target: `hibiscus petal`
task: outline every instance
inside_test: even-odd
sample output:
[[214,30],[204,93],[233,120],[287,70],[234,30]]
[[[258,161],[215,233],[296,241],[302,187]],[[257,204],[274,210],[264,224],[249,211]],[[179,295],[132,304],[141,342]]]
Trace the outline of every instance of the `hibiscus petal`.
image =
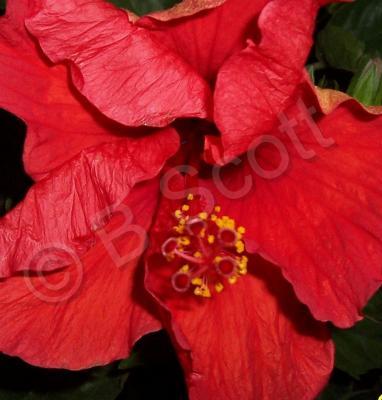
[[164,22],[159,22],[144,18],[138,21],[138,25],[155,30],[152,34],[183,58],[206,78],[214,81],[217,71],[227,58],[243,49],[247,38],[252,37],[256,31],[256,19],[263,7],[270,0],[227,0],[222,5],[207,11],[195,14],[189,17]]
[[[313,315],[323,321],[331,321],[340,327],[349,327],[361,318],[361,309],[382,283],[382,194],[381,189],[382,117],[369,114],[352,100],[343,104],[330,114],[314,121],[302,103],[293,107],[283,116],[296,136],[293,142],[278,130],[270,133],[273,142],[257,147],[256,153],[236,167],[231,167],[219,173],[224,190],[229,189],[224,195],[211,186],[224,210],[246,226],[250,238],[256,241],[259,251],[280,265],[286,278],[292,283],[299,299],[308,305]],[[242,185],[245,178],[252,184],[249,191]],[[277,150],[275,142],[281,146]]]
[[37,180],[45,176],[48,172],[72,158],[85,148],[105,142],[119,140],[121,136],[132,132],[106,119],[75,92],[67,76],[67,72],[64,66],[52,66],[47,63],[38,52],[24,28],[22,15],[14,15],[16,11],[20,13],[27,8],[25,4],[15,6],[15,2],[10,0],[7,17],[0,18],[0,106],[21,118],[27,125],[28,129],[24,151],[24,162],[27,173]]
[[[310,400],[320,392],[326,383],[333,367],[333,356],[334,350],[329,333],[323,324],[315,322],[305,307],[298,302],[290,286],[282,277],[278,268],[258,257],[251,260],[251,268],[253,273],[240,279],[236,285],[225,289],[220,294],[216,294],[210,299],[201,299],[177,293],[170,301],[166,297],[166,284],[171,278],[165,266],[158,264],[148,264],[147,286],[167,312],[167,323],[176,341],[183,349],[178,348],[187,375],[191,400],[218,399],[232,400],[241,399],[259,399],[270,400],[276,398]],[[186,351],[190,351],[190,357],[183,357]]]
[[103,113],[116,121],[129,126],[165,126],[178,117],[206,117],[209,89],[206,83],[184,62],[160,43],[154,40],[146,30],[134,26],[130,21],[127,13],[104,1],[98,0],[71,0],[64,3],[53,0],[46,0],[40,13],[28,21],[27,25],[32,34],[37,37],[44,51],[53,62],[70,61],[73,81],[76,87]]
[[[138,271],[136,258],[120,268],[104,243],[100,242],[79,260],[73,255],[73,263],[65,269],[48,274],[21,275],[0,281],[0,351],[10,355],[20,357],[31,364],[43,367],[71,369],[75,370],[107,364],[115,360],[127,357],[134,343],[144,335],[160,329],[160,324],[151,312],[151,307],[144,295],[143,278]],[[132,210],[137,222],[144,228],[148,229],[157,201],[157,182],[149,182],[134,189],[126,203]],[[128,254],[129,248],[128,237],[123,237],[119,240],[118,248],[121,255]]]
[[[157,175],[166,161],[178,149],[178,137],[174,130],[168,129],[156,133],[154,137],[137,140],[124,139],[116,143],[100,145],[97,147],[85,150],[78,156],[53,172],[45,179],[33,186],[22,203],[0,221],[1,234],[0,239],[1,256],[0,265],[0,276],[7,276],[16,271],[37,268],[33,259],[46,249],[57,244],[72,248],[77,254],[83,254],[95,241],[95,223],[99,223],[99,214],[120,205],[135,185],[141,181],[149,179]],[[57,268],[57,265],[48,263],[43,269]],[[145,152],[141,151],[144,145]]]
[[[317,0],[274,0],[264,8],[259,19],[259,26],[261,33],[261,40],[259,44],[250,42],[245,50],[229,59],[223,66],[219,72],[215,92],[215,121],[222,134],[223,153],[219,157],[215,157],[214,161],[221,163],[227,162],[246,151],[251,143],[256,137],[272,128],[277,121],[277,115],[294,101],[292,97],[303,75],[304,65],[312,44],[312,36],[318,5]],[[207,139],[207,157],[210,161],[217,146]]]

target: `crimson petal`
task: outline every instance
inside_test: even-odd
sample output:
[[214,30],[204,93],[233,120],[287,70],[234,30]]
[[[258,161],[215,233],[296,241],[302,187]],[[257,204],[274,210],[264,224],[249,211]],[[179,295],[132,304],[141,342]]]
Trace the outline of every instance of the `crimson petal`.
[[[158,174],[166,161],[178,149],[178,135],[170,128],[156,133],[153,141],[151,137],[146,138],[145,152],[141,151],[143,139],[135,140],[124,139],[116,143],[102,145],[85,150],[76,157],[33,186],[22,203],[0,221],[1,234],[0,239],[1,249],[0,276],[7,276],[17,271],[37,268],[34,262],[34,256],[57,244],[70,248],[78,254],[82,254],[93,245],[96,238],[95,225],[102,223],[101,213],[116,209],[129,194],[132,188],[141,181],[150,179]],[[47,264],[44,268],[48,269],[57,268],[57,266]]]
[[315,19],[318,9],[318,4],[316,0],[274,0],[265,6],[259,18],[259,28],[261,32],[261,40],[259,44],[250,42],[245,50],[229,59],[223,66],[219,72],[215,92],[215,121],[222,134],[222,154],[216,156],[216,146],[213,141],[207,139],[207,148],[209,161],[215,161],[222,164],[229,161],[247,150],[255,138],[271,129],[277,121],[277,115],[293,102],[293,95],[303,76],[304,66],[311,47]]
[[37,37],[44,51],[53,62],[70,61],[73,81],[78,90],[94,104],[102,113],[118,122],[130,126],[165,126],[178,117],[206,117],[209,99],[209,89],[206,83],[184,62],[161,43],[156,41],[147,30],[134,26],[130,21],[127,13],[104,1],[71,0],[64,3],[53,0],[44,0],[44,6],[37,15],[27,22],[28,30]]
[[[283,130],[292,130],[291,141],[283,132],[274,130],[267,137],[273,140],[257,147],[250,157],[243,158],[242,163],[219,171],[219,189],[210,183],[211,187],[223,208],[248,229],[248,237],[253,241],[252,250],[259,251],[282,267],[285,276],[293,285],[299,299],[307,305],[318,320],[334,322],[338,327],[349,327],[361,318],[361,311],[368,300],[382,284],[382,197],[381,187],[382,117],[369,114],[355,102],[350,101],[342,104],[328,116],[318,115],[315,122],[303,103],[292,106],[283,116]],[[318,110],[318,104],[310,97],[308,105],[314,105]]]
[[168,329],[172,332],[181,359],[186,372],[191,400],[200,400],[217,398],[229,400],[244,399],[260,399],[269,400],[277,398],[310,400],[318,394],[327,382],[333,366],[334,348],[328,331],[324,325],[314,320],[304,306],[298,302],[290,286],[282,277],[278,268],[258,257],[251,260],[251,274],[240,279],[236,285],[224,289],[222,293],[216,294],[210,299],[193,298],[180,293],[171,296],[163,287],[172,287],[165,282],[171,280],[171,272],[164,265],[149,259],[146,280],[146,286],[152,293],[162,307]]
[[24,20],[36,7],[36,2],[16,1],[10,0],[7,5],[7,15],[0,19],[0,106],[22,119],[28,127],[24,151],[24,162],[27,172],[36,180],[41,179],[54,168],[59,166],[78,154],[81,150],[101,143],[119,140],[123,136],[134,133],[105,118],[73,89],[64,66],[52,66],[46,61],[44,56],[39,53],[24,27]]
[[[256,20],[261,10],[269,0],[227,0],[221,5],[210,10],[206,10],[188,17],[162,22],[154,21],[146,17],[138,21],[137,24],[153,30],[153,35],[184,59],[196,70],[210,81],[214,82],[217,72],[222,65],[231,55],[239,52],[245,47],[247,39],[254,36],[256,32]],[[154,13],[153,18],[159,17]],[[242,72],[241,77],[246,76]]]
[[[151,306],[144,294],[143,279],[137,268],[137,258],[133,259],[121,266],[103,242],[99,241],[96,246],[89,250],[81,259],[71,253],[72,264],[66,268],[48,274],[44,273],[17,275],[5,280],[0,280],[0,351],[12,356],[17,356],[34,365],[49,368],[61,368],[75,370],[108,364],[113,361],[127,357],[134,343],[144,335],[160,329],[161,325],[151,311]],[[136,217],[136,222],[148,230],[156,205],[158,184],[154,181],[135,187],[125,204],[131,209]],[[118,241],[118,250],[122,258],[131,251],[130,240],[128,236],[121,236]]]

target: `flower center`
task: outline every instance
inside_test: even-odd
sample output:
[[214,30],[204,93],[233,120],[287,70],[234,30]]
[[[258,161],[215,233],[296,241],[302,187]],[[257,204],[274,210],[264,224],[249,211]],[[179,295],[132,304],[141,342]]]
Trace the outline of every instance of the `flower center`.
[[173,213],[177,223],[173,228],[171,236],[166,239],[161,248],[162,253],[169,262],[174,265],[176,269],[171,279],[172,286],[176,292],[185,293],[191,291],[197,296],[208,298],[212,297],[212,293],[222,293],[226,284],[234,284],[240,276],[247,274],[247,267],[248,259],[245,254],[245,245],[243,239],[245,228],[241,226],[237,227],[236,221],[228,216],[221,215],[221,206],[216,206],[213,213],[200,212],[192,216],[190,211],[194,197],[191,193],[187,198],[187,202],[179,209]]

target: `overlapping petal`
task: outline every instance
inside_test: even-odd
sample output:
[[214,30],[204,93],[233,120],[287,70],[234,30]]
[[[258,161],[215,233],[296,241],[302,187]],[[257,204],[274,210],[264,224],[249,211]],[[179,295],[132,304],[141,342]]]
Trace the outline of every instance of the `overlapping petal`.
[[71,0],[63,3],[52,0],[45,0],[42,10],[26,24],[31,32],[37,37],[44,51],[53,62],[70,61],[73,82],[80,92],[92,102],[102,113],[120,123],[131,126],[164,126],[179,117],[206,117],[209,105],[209,89],[206,83],[182,60],[161,43],[155,40],[148,31],[133,25],[130,21],[127,13],[104,1]]
[[[31,364],[43,367],[71,369],[75,370],[107,364],[118,359],[126,358],[135,342],[146,334],[160,329],[160,324],[151,312],[151,306],[143,294],[143,279],[137,268],[137,258],[131,259],[122,266],[102,240],[80,258],[69,252],[72,262],[67,268],[49,273],[17,275],[0,282],[0,350],[9,355],[20,357]],[[144,228],[148,230],[157,201],[158,182],[154,180],[135,187],[125,203],[136,217],[135,223],[139,223]],[[132,250],[129,236],[121,235],[113,244],[118,248],[119,257],[123,258]],[[112,221],[108,228],[110,232],[120,229],[119,223]],[[46,256],[54,257],[53,253]]]
[[294,102],[293,95],[303,76],[305,63],[311,47],[315,20],[318,9],[318,4],[316,0],[304,0],[296,2],[295,0],[274,0],[264,7],[258,23],[261,34],[261,39],[258,45],[250,40],[246,49],[230,58],[223,66],[219,72],[214,96],[215,102],[214,119],[222,135],[221,142],[221,148],[217,148],[215,142],[207,140],[207,158],[211,161],[223,163],[234,158],[247,150],[256,137],[269,131],[277,121],[277,115]]
[[340,327],[349,327],[361,318],[360,311],[382,282],[382,233],[381,150],[382,117],[367,113],[362,107],[351,101],[344,103],[327,116],[318,115],[316,120],[312,119],[310,105],[319,106],[313,98],[302,100],[285,114],[281,130],[273,130],[255,151],[244,158],[241,164],[219,172],[219,190],[215,190],[218,201],[230,213],[248,228],[248,235],[256,245],[252,246],[280,265],[286,278],[291,281],[299,299],[308,305],[316,319],[333,322]]
[[54,66],[49,64],[43,55],[39,52],[27,33],[24,26],[24,18],[35,10],[36,2],[21,2],[9,1],[7,9],[7,15],[0,19],[0,106],[16,115],[26,123],[28,129],[24,151],[24,162],[26,170],[35,180],[39,180],[53,169],[75,156],[82,150],[88,147],[107,142],[115,141],[126,135],[132,135],[136,133],[108,120],[76,92],[71,83],[64,66]]
[[[219,69],[229,57],[245,48],[247,39],[254,38],[257,32],[257,18],[263,7],[270,0],[228,0],[219,6],[193,15],[189,17],[168,21],[169,17],[173,17],[174,10],[152,15],[156,18],[160,18],[166,22],[160,22],[145,18],[139,20],[137,24],[153,30],[153,34],[160,41],[165,44],[185,60],[196,70],[210,81],[214,82]],[[245,80],[245,76],[241,73],[241,77]],[[182,7],[183,1],[178,7]],[[194,11],[194,7],[190,8]]]
[[[58,244],[70,248],[78,254],[82,254],[93,245],[96,237],[94,224],[99,223],[100,215],[119,206],[138,182],[150,179],[158,174],[168,158],[178,149],[178,135],[170,128],[158,132],[152,137],[136,140],[123,139],[116,143],[105,144],[85,150],[69,162],[52,172],[49,176],[32,187],[24,201],[0,221],[1,234],[0,241],[1,255],[0,276],[8,276],[16,271],[38,268],[33,259],[47,248]],[[54,263],[45,265],[44,269],[58,268]],[[142,152],[142,140],[145,148]]]

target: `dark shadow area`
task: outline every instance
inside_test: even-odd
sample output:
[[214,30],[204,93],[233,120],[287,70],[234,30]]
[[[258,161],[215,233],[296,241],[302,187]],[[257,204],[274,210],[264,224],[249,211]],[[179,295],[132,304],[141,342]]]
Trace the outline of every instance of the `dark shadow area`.
[[23,199],[27,191],[32,184],[32,181],[25,172],[23,165],[22,158],[23,149],[26,131],[26,126],[21,120],[4,110],[0,109],[0,215],[3,215],[8,209],[16,204]]
[[138,400],[151,400],[155,398],[170,400],[187,400],[188,396],[182,370],[175,353],[168,335],[163,331],[157,333],[148,335],[136,344],[135,351],[138,356],[138,360],[142,365],[132,369],[128,376],[124,389],[117,400],[131,399]]
[[[34,399],[67,399],[101,400],[151,400],[155,398],[170,400],[187,400],[188,398],[182,370],[168,336],[163,330],[157,333],[147,335],[138,342],[134,348],[131,358],[122,362],[116,362],[108,366],[79,371],[74,371],[47,369],[34,367],[17,358],[0,355],[0,399],[8,400],[8,393],[12,393],[11,399],[29,399],[29,395]],[[90,392],[89,386],[93,386]]]
[[5,10],[6,2],[5,0],[0,0],[0,16],[4,15],[5,14]]

